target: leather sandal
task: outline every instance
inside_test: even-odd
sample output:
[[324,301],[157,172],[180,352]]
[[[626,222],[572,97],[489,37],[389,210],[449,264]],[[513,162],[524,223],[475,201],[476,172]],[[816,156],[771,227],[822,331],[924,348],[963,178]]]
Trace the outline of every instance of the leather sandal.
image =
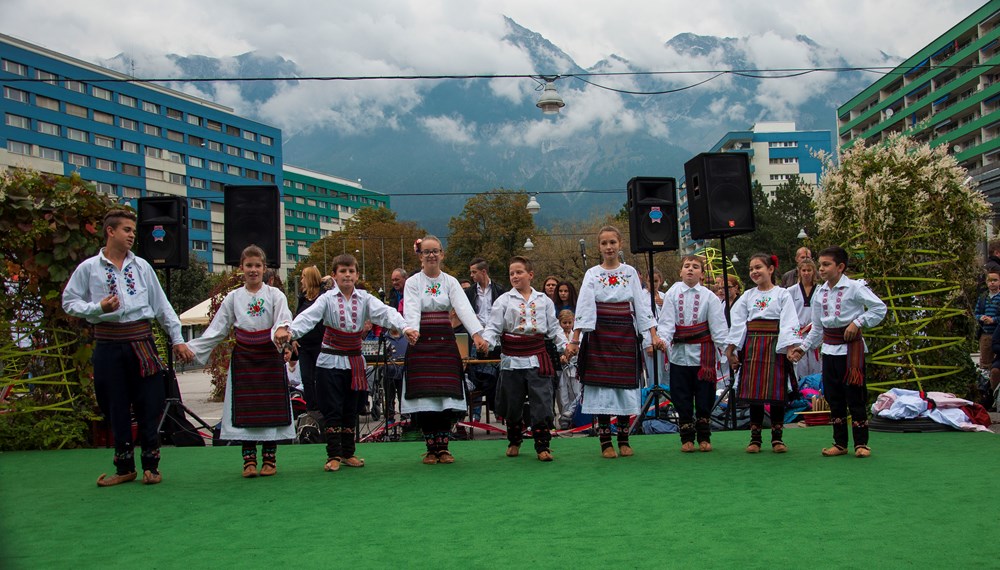
[[107,487],[129,482],[134,481],[138,475],[134,471],[126,474],[116,474],[109,477],[106,474],[102,473],[97,480],[97,486],[102,487]]
[[787,446],[781,441],[772,442],[772,453],[786,453],[788,450]]
[[690,453],[695,451],[695,446],[694,442],[687,441],[689,442],[683,442],[681,447],[681,451],[685,453]]
[[610,459],[619,457],[614,448],[610,444],[606,447],[602,448],[602,457]]
[[699,443],[699,448],[701,452],[711,452],[713,448],[712,447],[711,443],[707,441],[703,441]]
[[871,453],[870,448],[866,445],[859,445],[855,447],[855,456],[859,458],[865,458],[870,457]]
[[543,462],[549,462],[553,461],[553,456],[550,450],[543,450],[537,454],[538,459]]
[[438,463],[445,464],[450,464],[455,462],[455,458],[450,452],[449,450],[440,450],[437,455],[437,459]]
[[158,484],[162,482],[162,475],[158,472],[154,473],[150,470],[145,470],[142,479],[142,483],[146,485],[151,485]]
[[359,458],[355,456],[350,456],[352,457],[344,458],[341,462],[344,466],[358,468],[364,467],[365,463],[364,459]]
[[828,448],[822,449],[822,456],[829,457],[845,455],[848,453],[847,449],[836,444]]
[[761,450],[761,444],[754,442],[746,446],[746,452],[753,454],[759,453]]
[[627,443],[619,444],[619,450],[618,452],[621,457],[630,457],[634,455],[634,452],[631,446]]
[[261,468],[260,472],[260,476],[264,477],[268,476],[272,476],[276,474],[276,463],[268,461],[264,461]]
[[340,458],[334,457],[336,458],[329,458],[324,467],[324,471],[330,472],[334,472],[339,470],[341,466],[341,462]]
[[519,456],[519,445],[509,445],[505,453],[507,457],[515,457]]
[[436,453],[430,451],[425,453],[423,457],[422,462],[427,465],[433,465],[438,463],[438,458]]
[[254,461],[254,463],[246,463],[244,464],[242,476],[245,478],[255,478],[258,474],[257,469],[257,465]]

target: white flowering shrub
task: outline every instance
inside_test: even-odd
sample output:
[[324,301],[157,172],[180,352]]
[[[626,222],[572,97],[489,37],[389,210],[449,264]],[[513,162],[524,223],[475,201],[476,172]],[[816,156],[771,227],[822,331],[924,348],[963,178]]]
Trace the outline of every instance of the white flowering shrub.
[[881,392],[895,386],[959,392],[972,380],[976,371],[969,357],[967,342],[972,330],[970,315],[977,274],[976,249],[989,208],[985,198],[967,183],[968,173],[947,153],[946,144],[932,149],[926,144],[919,145],[907,137],[898,137],[878,146],[866,146],[861,140],[842,155],[839,167],[832,164],[829,155],[817,202],[817,250],[828,245],[842,245],[851,257],[848,271],[852,277],[863,277],[874,292],[888,305],[888,314],[880,327],[864,333],[869,344],[868,387]]

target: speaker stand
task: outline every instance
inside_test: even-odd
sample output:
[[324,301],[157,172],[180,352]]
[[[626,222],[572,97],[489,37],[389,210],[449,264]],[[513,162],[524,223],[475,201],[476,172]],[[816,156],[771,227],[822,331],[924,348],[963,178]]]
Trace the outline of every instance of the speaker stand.
[[[652,405],[654,409],[654,417],[658,417],[659,405],[661,398],[668,402],[672,400],[668,391],[659,384],[658,371],[659,367],[656,361],[657,352],[654,347],[652,373],[652,385],[638,416],[629,428],[629,434],[635,434],[642,423],[646,420],[646,415]],[[650,294],[651,311],[655,323],[657,315],[657,307],[656,300],[657,292],[653,285],[654,281],[653,251],[647,252],[648,276],[647,284]]]
[[[729,368],[729,385],[718,398],[713,409],[717,409],[724,401],[728,402],[728,408],[729,430],[735,430],[737,425],[736,402],[736,372],[730,364],[727,357],[725,366]],[[728,259],[726,251],[726,238],[724,235],[720,237],[720,253],[722,261],[723,291],[724,289],[724,310],[727,326],[731,326],[731,317],[730,286],[729,286],[727,265]]]

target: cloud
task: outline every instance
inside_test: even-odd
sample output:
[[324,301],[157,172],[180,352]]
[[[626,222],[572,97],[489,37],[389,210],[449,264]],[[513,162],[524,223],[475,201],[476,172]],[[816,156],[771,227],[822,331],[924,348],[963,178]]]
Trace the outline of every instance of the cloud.
[[472,144],[476,142],[476,123],[466,124],[458,117],[435,116],[433,117],[422,117],[418,122],[432,137],[447,143],[462,144]]

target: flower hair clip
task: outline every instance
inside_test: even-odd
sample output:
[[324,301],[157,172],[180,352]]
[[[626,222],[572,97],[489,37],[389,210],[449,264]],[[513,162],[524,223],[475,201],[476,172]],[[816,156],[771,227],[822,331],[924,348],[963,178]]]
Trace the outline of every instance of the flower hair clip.
[[421,247],[422,239],[416,239],[414,243],[414,252],[419,256],[421,252]]

